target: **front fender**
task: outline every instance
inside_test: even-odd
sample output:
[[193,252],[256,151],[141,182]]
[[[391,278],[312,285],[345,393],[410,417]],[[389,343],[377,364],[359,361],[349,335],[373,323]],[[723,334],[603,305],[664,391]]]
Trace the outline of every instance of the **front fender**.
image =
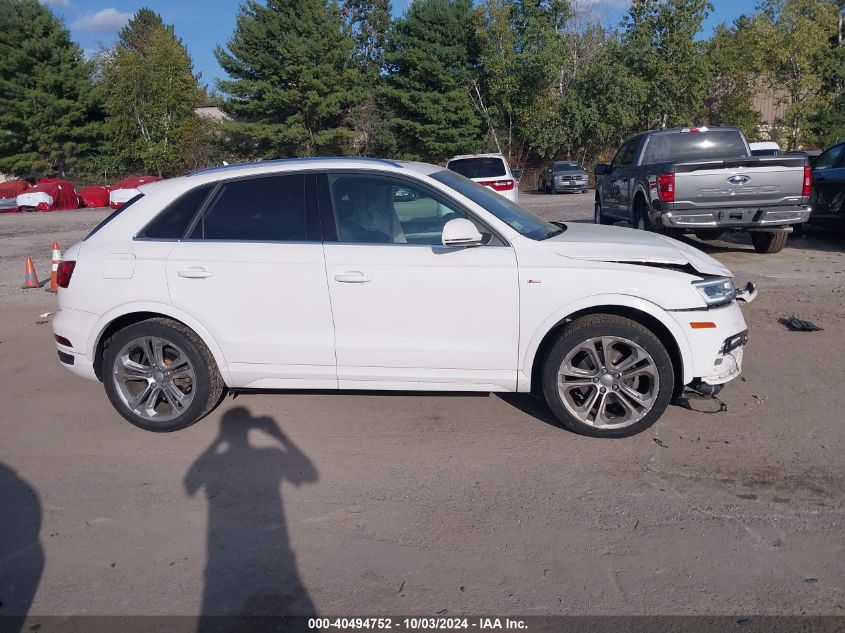
[[217,364],[226,383],[231,384],[226,361],[221,349],[207,329],[202,324],[189,314],[168,304],[149,301],[125,303],[115,307],[99,317],[91,331],[92,333],[87,342],[86,350],[91,360],[95,360],[97,346],[107,327],[116,319],[125,315],[143,312],[157,313],[180,321],[190,328],[198,335],[208,348]]
[[682,364],[682,373],[684,384],[689,383],[694,377],[692,373],[693,362],[691,349],[688,340],[678,323],[669,313],[659,306],[651,302],[635,296],[620,294],[603,294],[584,298],[559,309],[549,315],[532,334],[521,356],[522,362],[520,369],[520,391],[524,391],[522,381],[528,379],[530,388],[531,371],[538,349],[545,336],[556,326],[574,314],[603,307],[611,308],[616,307],[630,308],[645,313],[659,321],[670,333],[676,343],[680,353]]

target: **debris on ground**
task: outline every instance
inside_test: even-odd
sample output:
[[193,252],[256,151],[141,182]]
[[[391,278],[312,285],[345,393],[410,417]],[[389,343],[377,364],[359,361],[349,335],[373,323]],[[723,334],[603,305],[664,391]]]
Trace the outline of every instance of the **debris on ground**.
[[778,319],[778,322],[784,325],[791,331],[795,331],[810,332],[823,330],[824,329],[808,321],[800,319],[794,315],[789,316],[791,317]]
[[661,440],[657,438],[653,438],[653,441],[659,446],[663,448],[668,448],[668,446]]

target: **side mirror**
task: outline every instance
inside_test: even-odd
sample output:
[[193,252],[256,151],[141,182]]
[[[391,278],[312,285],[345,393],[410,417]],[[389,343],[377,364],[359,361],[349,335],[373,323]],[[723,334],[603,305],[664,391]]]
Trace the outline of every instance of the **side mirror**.
[[479,246],[483,243],[483,237],[474,224],[470,221],[464,218],[454,218],[446,223],[442,232],[442,242],[444,246],[456,247]]
[[513,174],[514,179],[518,181],[521,180],[523,174],[523,170],[519,169],[512,171],[512,176]]
[[594,172],[596,176],[602,175],[606,174],[609,170],[609,164],[596,164],[594,168]]

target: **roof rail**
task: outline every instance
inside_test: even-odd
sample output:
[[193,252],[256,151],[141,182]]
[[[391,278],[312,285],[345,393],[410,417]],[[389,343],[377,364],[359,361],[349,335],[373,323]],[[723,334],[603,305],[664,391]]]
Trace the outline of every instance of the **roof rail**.
[[333,161],[368,162],[396,167],[403,167],[400,163],[388,159],[365,157],[335,156],[326,156],[322,157],[284,158],[237,163],[205,168],[194,171],[188,174],[188,176],[224,171],[234,170],[253,167],[279,165],[298,163],[310,163],[330,160]]

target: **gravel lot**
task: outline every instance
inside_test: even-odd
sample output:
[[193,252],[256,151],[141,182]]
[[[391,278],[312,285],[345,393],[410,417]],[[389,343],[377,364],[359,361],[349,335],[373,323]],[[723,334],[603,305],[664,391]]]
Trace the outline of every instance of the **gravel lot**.
[[[248,613],[315,609],[322,614],[652,614],[845,614],[845,457],[840,402],[844,375],[845,239],[816,231],[793,241],[780,255],[755,255],[746,239],[699,244],[745,280],[759,281],[759,300],[744,309],[751,331],[744,376],[721,392],[729,410],[715,414],[712,400],[672,407],[653,429],[634,438],[610,441],[578,437],[557,427],[545,407],[523,396],[323,395],[246,395],[227,400],[206,420],[176,435],[154,435],[130,427],[110,408],[100,385],[76,379],[59,366],[48,326],[37,315],[55,309],[55,298],[42,291],[20,291],[25,254],[34,256],[39,276],[48,276],[52,241],[68,247],[107,214],[106,210],[0,215],[0,546],[0,616],[19,610],[28,586],[37,588],[30,613],[44,615]],[[589,220],[592,216],[592,193],[585,195],[522,195],[522,203],[553,220]],[[790,333],[776,321],[793,313],[825,328],[817,333]]]

